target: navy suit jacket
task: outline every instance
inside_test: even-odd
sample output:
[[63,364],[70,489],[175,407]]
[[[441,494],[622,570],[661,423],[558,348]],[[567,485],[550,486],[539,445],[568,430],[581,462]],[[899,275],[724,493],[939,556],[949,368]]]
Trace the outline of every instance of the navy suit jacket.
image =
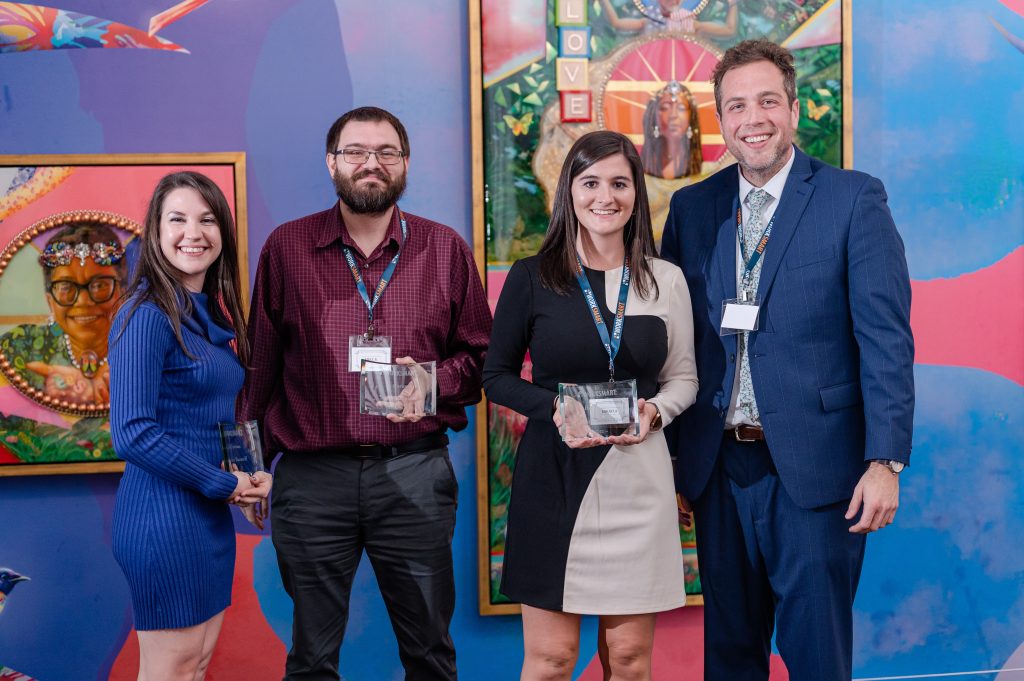
[[[787,493],[803,508],[813,508],[849,499],[870,458],[909,462],[913,414],[913,340],[909,323],[911,293],[903,243],[892,220],[882,182],[864,173],[838,169],[812,158],[794,147],[796,157],[776,211],[774,228],[763,257],[758,293],[761,303],[758,331],[750,333],[750,362],[754,390],[769,450]],[[662,256],[683,269],[692,300],[699,390],[695,404],[675,420],[669,439],[677,456],[677,486],[692,500],[703,493],[718,454],[737,367],[737,336],[719,336],[723,299],[736,298],[738,168],[734,165],[674,194],[662,242]]]

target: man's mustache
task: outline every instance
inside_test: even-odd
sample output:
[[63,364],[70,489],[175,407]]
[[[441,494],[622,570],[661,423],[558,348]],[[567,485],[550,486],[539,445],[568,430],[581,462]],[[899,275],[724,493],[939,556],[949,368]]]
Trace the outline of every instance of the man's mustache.
[[367,169],[356,173],[352,177],[352,181],[354,182],[369,176],[376,177],[386,184],[390,184],[390,177],[382,171],[371,169]]

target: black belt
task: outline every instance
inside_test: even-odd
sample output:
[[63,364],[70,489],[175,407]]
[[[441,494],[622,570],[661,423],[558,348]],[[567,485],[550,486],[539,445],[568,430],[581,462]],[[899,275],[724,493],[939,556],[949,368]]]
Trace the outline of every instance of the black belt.
[[369,444],[351,446],[328,450],[334,453],[358,459],[391,459],[402,455],[440,449],[448,446],[449,442],[447,435],[439,433],[434,433],[408,442],[395,445]]
[[764,432],[761,427],[743,424],[741,424],[732,429],[728,429],[724,431],[725,435],[728,439],[733,439],[739,442],[761,442],[766,440]]

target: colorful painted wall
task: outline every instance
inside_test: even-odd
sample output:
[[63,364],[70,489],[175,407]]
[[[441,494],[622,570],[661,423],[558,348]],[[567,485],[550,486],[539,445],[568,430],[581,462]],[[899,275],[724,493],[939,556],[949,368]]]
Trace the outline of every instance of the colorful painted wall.
[[[854,7],[854,165],[884,179],[907,249],[914,286],[913,323],[918,346],[918,404],[913,465],[904,475],[903,503],[896,525],[872,537],[857,605],[855,677],[875,679],[979,671],[972,679],[1006,681],[1024,678],[1024,320],[1024,0],[858,0]],[[140,36],[107,28],[79,35],[59,31],[61,44],[91,47],[27,52],[4,51],[13,38],[0,38],[0,154],[246,151],[251,262],[276,223],[327,207],[334,197],[322,162],[323,133],[337,115],[357,104],[377,104],[393,110],[408,124],[413,148],[407,209],[447,223],[471,239],[467,3],[462,0],[276,0],[272,3],[214,0],[158,31],[161,37],[184,49],[91,49],[116,40],[145,42]],[[0,564],[30,578],[15,585],[0,610],[0,665],[44,681],[133,678],[136,655],[127,588],[110,552],[110,518],[117,477],[112,475],[0,478]],[[280,586],[271,542],[240,524],[235,597],[209,679],[279,679],[290,629],[290,604]],[[480,617],[477,613],[475,445],[471,429],[454,437],[452,455],[462,487],[455,550],[459,600],[453,630],[463,679],[516,679],[522,654],[518,617]],[[348,681],[401,679],[396,647],[371,571],[363,564],[353,594],[353,613],[340,665]],[[657,678],[700,679],[700,611],[694,607],[662,618],[657,635]],[[65,0],[66,9],[143,29],[170,1]],[[593,680],[594,623],[586,622],[579,674]]]

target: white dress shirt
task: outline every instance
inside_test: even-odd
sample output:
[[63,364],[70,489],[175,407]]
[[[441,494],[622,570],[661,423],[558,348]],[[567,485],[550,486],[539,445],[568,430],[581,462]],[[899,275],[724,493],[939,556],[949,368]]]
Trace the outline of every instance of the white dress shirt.
[[[764,225],[768,225],[774,215],[795,159],[795,153],[791,150],[789,158],[785,165],[762,187],[770,196],[762,210]],[[751,422],[745,413],[737,410],[739,395],[740,370],[739,372],[740,357],[737,353],[735,364],[735,372],[731,402],[726,419],[726,428],[733,428],[739,424],[760,425]],[[749,210],[745,198],[756,187],[747,180],[737,165],[739,177],[739,193],[742,219],[745,223],[750,219]],[[736,239],[736,271],[737,291],[739,290],[745,265],[740,247],[738,229]],[[770,240],[766,249],[772,245]]]

